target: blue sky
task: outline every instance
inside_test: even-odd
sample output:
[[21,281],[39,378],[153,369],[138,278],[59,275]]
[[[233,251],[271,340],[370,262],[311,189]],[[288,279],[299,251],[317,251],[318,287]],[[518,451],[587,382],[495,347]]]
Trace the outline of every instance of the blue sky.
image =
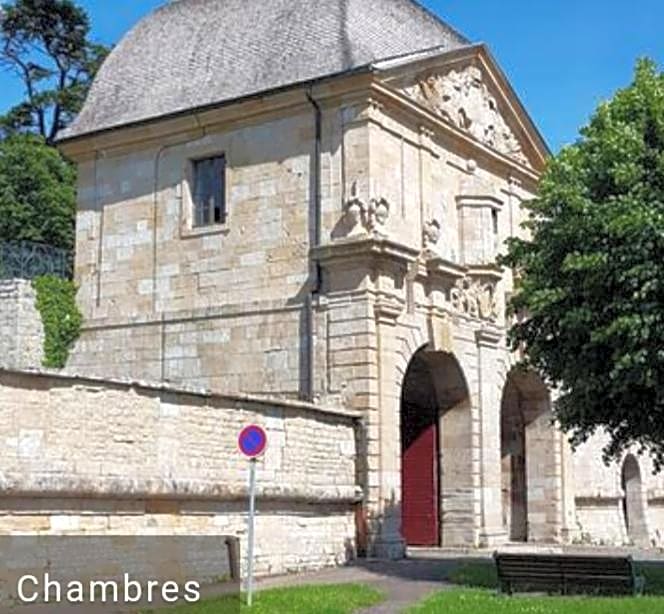
[[[609,97],[616,89],[629,83],[636,57],[648,55],[664,67],[664,0],[658,0],[553,0],[422,0],[424,4],[472,40],[487,42],[553,150],[575,140],[579,127],[585,123],[598,102]],[[94,38],[105,43],[113,43],[143,15],[165,2],[158,0],[78,0],[92,16]],[[0,76],[0,109],[5,110],[21,98],[21,87],[8,75],[3,72]]]

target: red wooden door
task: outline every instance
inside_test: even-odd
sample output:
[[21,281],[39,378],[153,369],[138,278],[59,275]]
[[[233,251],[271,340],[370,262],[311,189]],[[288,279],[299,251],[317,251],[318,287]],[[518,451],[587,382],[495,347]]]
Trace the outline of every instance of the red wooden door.
[[438,496],[438,432],[435,424],[431,424],[412,436],[404,447],[402,462],[402,534],[408,545],[417,546],[438,546],[440,542],[439,537]]

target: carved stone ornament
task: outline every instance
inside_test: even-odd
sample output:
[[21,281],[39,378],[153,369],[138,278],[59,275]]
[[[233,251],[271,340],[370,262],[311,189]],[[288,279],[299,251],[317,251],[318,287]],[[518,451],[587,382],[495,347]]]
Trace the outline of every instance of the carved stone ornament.
[[441,237],[441,226],[439,222],[435,219],[425,223],[423,230],[423,246],[425,249],[430,248],[438,243]]
[[478,67],[470,65],[462,70],[451,70],[445,74],[433,73],[418,82],[404,89],[405,94],[433,111],[445,120],[496,150],[513,158],[523,164],[530,166],[519,141],[500,113],[497,102],[484,81],[482,72]]
[[484,283],[467,277],[456,282],[450,293],[450,297],[453,309],[459,313],[467,315],[470,317],[490,321],[496,321],[499,315],[497,303],[495,295],[495,285],[491,283]]
[[352,229],[360,226],[370,233],[377,231],[384,227],[389,217],[390,211],[390,206],[386,199],[382,198],[371,198],[367,203],[358,198],[354,197],[345,204],[345,220],[348,226]]

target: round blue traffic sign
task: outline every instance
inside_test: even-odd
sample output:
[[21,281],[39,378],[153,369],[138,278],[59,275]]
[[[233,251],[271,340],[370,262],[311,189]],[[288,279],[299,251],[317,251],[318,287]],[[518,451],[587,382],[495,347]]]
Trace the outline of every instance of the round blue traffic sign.
[[250,458],[255,458],[263,454],[267,446],[267,435],[264,429],[257,425],[250,425],[243,429],[240,434],[238,440],[239,449],[244,455]]

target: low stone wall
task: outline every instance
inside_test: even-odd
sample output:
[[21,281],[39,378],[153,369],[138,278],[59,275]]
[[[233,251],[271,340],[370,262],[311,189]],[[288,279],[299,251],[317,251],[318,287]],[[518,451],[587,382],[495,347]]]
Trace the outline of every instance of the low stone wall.
[[44,333],[40,315],[35,306],[36,295],[30,280],[18,279],[0,280],[0,367],[17,368],[32,368],[41,365],[43,358],[43,349]]
[[607,498],[605,499],[576,499],[576,514],[578,529],[577,541],[590,545],[622,546],[630,544],[627,537],[621,499]]
[[237,433],[248,423],[261,423],[268,432],[269,448],[258,464],[257,573],[281,573],[338,564],[353,556],[355,540],[354,508],[361,495],[356,485],[356,414],[342,410],[327,410],[308,404],[243,396],[224,396],[139,383],[102,381],[44,373],[0,371],[0,533],[89,534],[200,534],[238,535],[244,544],[246,533],[247,464],[236,448]]

